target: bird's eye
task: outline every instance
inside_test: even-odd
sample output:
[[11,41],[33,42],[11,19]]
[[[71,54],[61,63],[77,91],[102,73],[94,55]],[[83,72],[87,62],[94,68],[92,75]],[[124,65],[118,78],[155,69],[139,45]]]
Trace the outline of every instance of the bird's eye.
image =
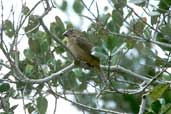
[[69,33],[72,34],[73,32],[72,28],[71,30],[70,28]]

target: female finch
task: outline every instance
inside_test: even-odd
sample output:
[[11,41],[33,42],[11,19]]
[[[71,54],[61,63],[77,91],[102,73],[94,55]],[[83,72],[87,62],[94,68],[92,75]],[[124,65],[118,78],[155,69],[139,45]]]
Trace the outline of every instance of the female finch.
[[67,47],[69,48],[71,52],[74,56],[77,61],[83,62],[92,67],[95,67],[96,69],[100,69],[100,62],[99,58],[96,57],[91,54],[91,51],[93,47],[93,44],[90,42],[85,38],[83,36],[81,33],[81,32],[71,29],[69,29],[69,30],[63,33],[63,37],[64,36],[68,37]]
[[76,61],[83,62],[90,66],[90,67],[94,67],[97,73],[99,73],[100,80],[105,84],[106,78],[105,76],[104,78],[104,74],[100,68],[100,62],[99,58],[98,58],[95,56],[91,54],[91,51],[93,47],[93,44],[90,42],[84,37],[83,36],[81,32],[71,29],[69,29],[69,30],[63,33],[63,37],[64,36],[68,37],[67,47],[68,47],[76,60]]

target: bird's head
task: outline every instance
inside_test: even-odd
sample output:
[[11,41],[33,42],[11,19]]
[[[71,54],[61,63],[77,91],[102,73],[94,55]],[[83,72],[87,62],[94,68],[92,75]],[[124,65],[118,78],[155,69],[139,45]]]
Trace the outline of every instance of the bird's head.
[[76,36],[81,36],[81,32],[77,30],[71,29],[69,29],[63,33],[63,36],[70,38]]
[[66,31],[63,33],[63,36],[68,37],[72,35],[73,33],[73,29],[70,29]]

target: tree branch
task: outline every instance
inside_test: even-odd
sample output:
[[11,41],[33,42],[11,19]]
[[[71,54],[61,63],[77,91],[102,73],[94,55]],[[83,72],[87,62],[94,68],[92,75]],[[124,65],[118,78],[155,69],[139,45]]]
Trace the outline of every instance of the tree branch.
[[139,113],[137,114],[144,114],[146,105],[146,96],[148,95],[145,94],[143,95],[142,96],[141,105],[140,106]]
[[118,36],[124,38],[128,38],[137,40],[142,41],[150,42],[155,44],[161,46],[169,48],[171,48],[171,44],[167,43],[165,43],[157,41],[151,40],[148,38],[142,37],[131,35],[126,35],[122,34],[109,31],[110,34]]
[[48,35],[52,37],[52,39],[56,41],[58,43],[63,47],[65,48],[68,53],[69,51],[70,56],[71,54],[74,59],[74,57],[72,53],[71,52],[69,48],[68,50],[68,47],[62,43],[60,39],[48,30],[47,26],[45,25],[42,18],[40,18],[40,23],[45,31],[45,33],[46,31]]
[[71,100],[56,93],[52,91],[49,92],[51,93],[56,97],[58,98],[59,97],[73,104],[83,108],[84,109],[94,111],[100,112],[104,112],[110,114],[108,113],[113,114],[127,114],[129,113],[115,111],[106,109],[102,109],[96,108],[86,105],[82,104],[78,102],[75,102]]
[[50,75],[51,76],[46,76],[45,78],[39,79],[29,79],[27,78],[21,81],[23,82],[35,84],[39,84],[47,82],[53,79],[61,77],[63,73],[67,72],[68,71],[69,71],[75,67],[74,63],[71,64],[57,72]]

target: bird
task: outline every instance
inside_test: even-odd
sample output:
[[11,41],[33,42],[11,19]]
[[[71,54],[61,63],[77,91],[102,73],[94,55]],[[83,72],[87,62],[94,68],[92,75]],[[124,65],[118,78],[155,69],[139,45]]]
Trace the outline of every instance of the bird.
[[67,45],[67,46],[70,50],[76,60],[76,61],[86,63],[88,66],[93,67],[98,70],[100,70],[100,59],[97,57],[91,54],[92,53],[92,49],[94,46],[89,40],[84,37],[80,31],[72,29],[69,29],[63,33],[63,37],[64,36],[68,38]]

